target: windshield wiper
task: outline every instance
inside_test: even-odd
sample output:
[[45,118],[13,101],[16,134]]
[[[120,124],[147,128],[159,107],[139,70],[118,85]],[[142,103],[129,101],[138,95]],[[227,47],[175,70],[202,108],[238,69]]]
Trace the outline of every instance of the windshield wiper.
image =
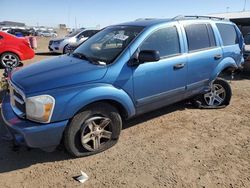
[[87,56],[84,54],[77,52],[76,52],[72,54],[73,56],[78,58],[86,60],[93,64],[99,65],[103,65],[99,63],[100,62],[96,60]]

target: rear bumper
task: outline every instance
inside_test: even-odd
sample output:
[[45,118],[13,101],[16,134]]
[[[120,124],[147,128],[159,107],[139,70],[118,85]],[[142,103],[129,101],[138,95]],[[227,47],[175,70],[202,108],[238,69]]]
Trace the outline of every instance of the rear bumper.
[[63,132],[69,120],[53,123],[45,124],[41,124],[37,123],[24,119],[20,119],[13,111],[11,107],[10,102],[9,96],[7,93],[3,100],[2,104],[1,113],[2,118],[4,121],[4,125],[9,131],[11,133],[17,144],[24,144],[32,148],[39,148],[43,149],[50,148],[54,148],[59,145],[63,134]]
[[27,47],[27,48],[23,53],[21,58],[20,56],[21,60],[26,60],[34,58],[35,54],[35,53],[33,49]]

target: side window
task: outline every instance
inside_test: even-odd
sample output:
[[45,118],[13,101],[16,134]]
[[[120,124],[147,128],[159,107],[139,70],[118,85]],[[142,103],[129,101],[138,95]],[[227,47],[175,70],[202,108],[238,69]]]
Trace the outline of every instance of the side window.
[[214,32],[210,24],[207,25],[207,26],[209,38],[210,40],[210,46],[212,47],[216,46],[216,44]]
[[213,31],[210,25],[204,24],[191,24],[185,26],[185,30],[187,37],[188,43],[188,47],[189,51],[202,50],[200,49],[210,48],[216,46],[216,44]]
[[80,38],[89,37],[89,31],[85,31],[83,32],[80,34],[79,34],[77,38],[82,39]]
[[92,36],[98,32],[97,30],[93,30],[92,32],[91,30],[91,36]]
[[140,48],[140,50],[155,50],[159,51],[160,55],[160,57],[164,57],[172,55],[176,55],[180,53],[180,48],[178,32],[176,27],[168,27],[159,30],[155,32],[151,35],[145,40]]
[[224,46],[232,45],[240,43],[239,42],[238,38],[234,25],[228,24],[218,23],[216,24],[221,36],[223,43]]

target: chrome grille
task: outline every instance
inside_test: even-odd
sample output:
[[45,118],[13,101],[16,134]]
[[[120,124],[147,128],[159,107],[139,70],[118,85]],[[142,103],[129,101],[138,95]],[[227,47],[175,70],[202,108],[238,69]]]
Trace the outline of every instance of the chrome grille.
[[10,99],[12,108],[15,113],[20,117],[25,117],[25,110],[26,112],[25,105],[25,98],[23,93],[18,89],[10,82],[9,83]]

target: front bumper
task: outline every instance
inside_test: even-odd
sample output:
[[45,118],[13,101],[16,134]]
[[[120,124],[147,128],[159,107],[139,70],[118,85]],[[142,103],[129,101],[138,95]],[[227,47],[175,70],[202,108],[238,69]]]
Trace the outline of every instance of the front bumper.
[[10,104],[10,99],[9,94],[6,94],[2,102],[1,115],[4,122],[4,125],[9,131],[11,133],[17,144],[24,144],[32,148],[42,148],[40,149],[54,148],[59,145],[62,138],[63,132],[68,122],[68,120],[54,123],[44,124],[37,123],[24,119],[20,119],[13,111]]
[[57,44],[56,46],[53,42],[52,44],[49,44],[48,48],[51,52],[62,53],[63,53],[63,49],[61,49],[60,45]]

